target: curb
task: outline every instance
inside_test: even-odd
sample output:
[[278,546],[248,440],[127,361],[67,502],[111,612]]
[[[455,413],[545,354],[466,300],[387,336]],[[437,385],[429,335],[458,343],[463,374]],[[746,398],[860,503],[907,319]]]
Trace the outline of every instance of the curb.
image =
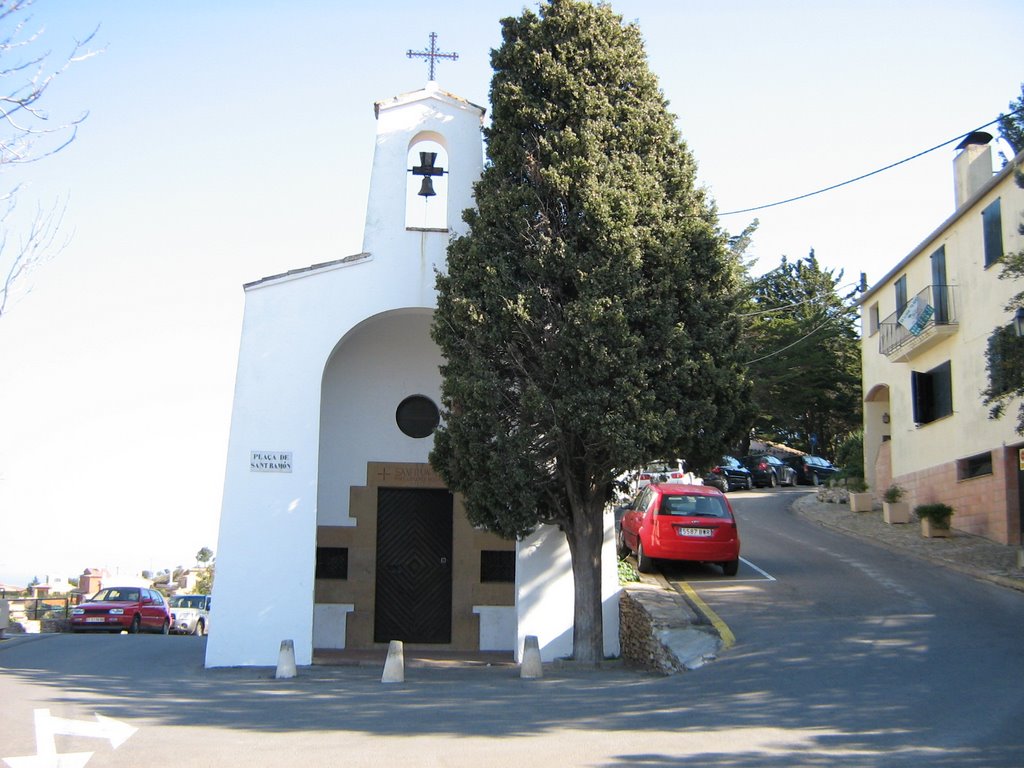
[[825,528],[896,553],[912,557],[918,560],[949,569],[982,581],[986,581],[1002,587],[1024,592],[1024,578],[1015,578],[992,573],[976,567],[905,548],[884,539],[859,532],[816,516],[805,507],[819,503],[813,496],[805,496],[798,499],[791,505],[792,509],[810,522],[815,523]]

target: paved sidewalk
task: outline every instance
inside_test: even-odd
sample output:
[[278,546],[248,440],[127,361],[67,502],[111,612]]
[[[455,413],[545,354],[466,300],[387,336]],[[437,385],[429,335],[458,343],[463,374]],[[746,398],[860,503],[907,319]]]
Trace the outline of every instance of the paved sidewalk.
[[829,528],[870,542],[888,549],[932,562],[976,578],[989,581],[1006,587],[1024,591],[1024,572],[1018,566],[1018,547],[1002,545],[981,537],[954,530],[949,538],[925,538],[921,536],[919,524],[916,520],[908,524],[892,525],[884,523],[880,509],[869,512],[851,512],[847,504],[821,502],[813,495],[807,495],[797,500],[792,507],[795,511],[810,520]]

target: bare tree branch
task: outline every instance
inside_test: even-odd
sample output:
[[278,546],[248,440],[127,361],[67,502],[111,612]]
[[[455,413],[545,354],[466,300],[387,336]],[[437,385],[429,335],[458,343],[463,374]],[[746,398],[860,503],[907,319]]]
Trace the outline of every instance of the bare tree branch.
[[5,196],[7,206],[0,218],[0,256],[10,255],[13,246],[13,256],[0,289],[0,318],[6,313],[20,291],[27,294],[31,289],[25,279],[29,273],[44,262],[56,256],[66,248],[71,238],[70,232],[58,241],[68,201],[55,203],[49,210],[39,207],[28,226],[28,231],[21,236],[15,247],[10,241],[11,235],[7,223],[16,206],[16,190]]
[[[11,166],[35,162],[59,153],[76,139],[78,126],[88,117],[88,111],[70,119],[54,121],[41,102],[49,87],[73,65],[103,52],[91,47],[99,27],[82,40],[75,40],[69,53],[53,68],[51,50],[38,51],[44,31],[43,27],[34,28],[30,10],[36,0],[0,0],[0,148],[0,172],[10,170]],[[22,185],[16,185],[0,199],[6,206],[0,216],[0,275],[4,276],[0,289],[0,318],[8,311],[16,295],[28,293],[27,277],[40,264],[61,252],[67,245],[69,237],[60,240],[58,236],[68,203],[59,201],[47,210],[41,205],[20,238],[12,234],[13,213]]]

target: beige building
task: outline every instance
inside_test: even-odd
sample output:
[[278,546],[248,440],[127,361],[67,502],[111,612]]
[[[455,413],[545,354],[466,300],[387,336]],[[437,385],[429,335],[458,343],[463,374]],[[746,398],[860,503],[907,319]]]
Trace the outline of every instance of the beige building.
[[1001,255],[1024,249],[1024,238],[1017,232],[1024,212],[1024,191],[1015,182],[1014,173],[1024,162],[1024,152],[994,174],[989,134],[975,133],[964,140],[954,161],[956,211],[861,298],[865,468],[869,485],[877,498],[893,482],[904,488],[910,505],[944,501],[955,509],[952,527],[1006,544],[1021,544],[1024,513],[1024,438],[1016,434],[1016,402],[1000,420],[991,420],[981,397],[989,382],[985,358],[993,332],[1013,325],[1013,315],[1004,309],[1011,296],[1024,288],[1018,281],[999,280]]

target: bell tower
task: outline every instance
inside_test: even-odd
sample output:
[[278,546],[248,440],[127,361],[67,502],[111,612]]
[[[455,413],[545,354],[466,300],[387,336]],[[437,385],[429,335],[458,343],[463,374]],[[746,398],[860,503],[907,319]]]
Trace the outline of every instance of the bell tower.
[[[362,250],[376,260],[386,260],[390,270],[420,266],[432,287],[434,266],[443,270],[447,244],[450,238],[463,232],[462,211],[473,206],[472,186],[483,171],[483,146],[481,129],[485,109],[439,88],[437,81],[430,79],[423,89],[376,102],[374,107],[377,121],[376,141],[370,180]],[[409,54],[429,56],[432,78],[435,58],[457,56],[437,53],[432,54]]]

